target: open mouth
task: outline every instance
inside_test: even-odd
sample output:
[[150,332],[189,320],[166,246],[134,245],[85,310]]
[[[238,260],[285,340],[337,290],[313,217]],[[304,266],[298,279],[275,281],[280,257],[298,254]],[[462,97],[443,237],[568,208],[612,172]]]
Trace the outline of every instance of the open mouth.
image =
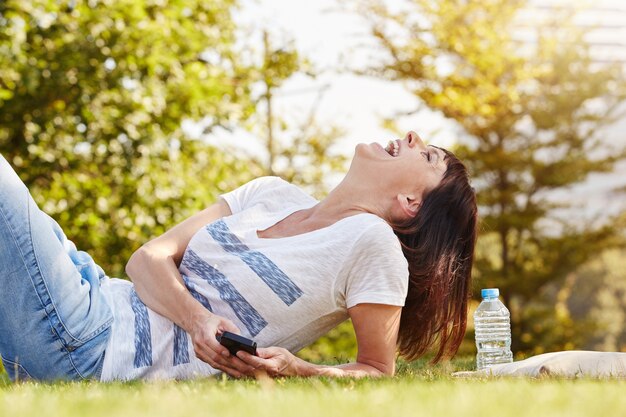
[[393,157],[397,157],[399,153],[399,148],[400,148],[398,140],[390,140],[386,147],[384,149],[387,153]]

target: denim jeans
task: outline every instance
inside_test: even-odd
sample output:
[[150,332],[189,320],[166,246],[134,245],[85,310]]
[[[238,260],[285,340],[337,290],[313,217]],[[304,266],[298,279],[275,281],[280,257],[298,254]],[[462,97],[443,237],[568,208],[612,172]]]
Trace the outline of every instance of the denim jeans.
[[86,252],[78,251],[73,243],[67,239],[60,227],[53,219],[38,208],[27,189],[4,157],[0,154],[0,354],[6,370],[12,380],[31,378],[41,380],[76,380],[92,378],[99,379],[113,319],[113,314],[100,289],[100,283],[108,277]]

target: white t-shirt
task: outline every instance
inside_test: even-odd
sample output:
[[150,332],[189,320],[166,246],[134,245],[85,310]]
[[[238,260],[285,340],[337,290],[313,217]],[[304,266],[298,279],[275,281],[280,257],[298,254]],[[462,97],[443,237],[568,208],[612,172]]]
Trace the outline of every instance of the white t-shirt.
[[[349,308],[360,303],[374,303],[404,306],[408,284],[408,266],[397,238],[388,224],[373,214],[360,214],[345,218],[328,227],[294,236],[281,238],[259,238],[256,230],[265,230],[296,211],[314,206],[317,201],[297,187],[276,177],[261,177],[223,196],[233,214],[202,227],[191,239],[182,259],[179,270],[191,294],[213,313],[230,319],[240,330],[242,335],[254,339],[260,347],[279,346],[295,352],[311,343],[347,318]],[[195,357],[191,337],[171,321],[146,307],[137,296],[131,282],[112,278],[102,285],[115,316],[112,332],[106,351],[101,380],[148,378],[183,379],[214,374],[220,372]]]

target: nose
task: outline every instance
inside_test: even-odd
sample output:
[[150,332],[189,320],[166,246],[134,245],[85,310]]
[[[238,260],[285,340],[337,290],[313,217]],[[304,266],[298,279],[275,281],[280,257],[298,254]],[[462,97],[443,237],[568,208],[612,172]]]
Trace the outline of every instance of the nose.
[[406,135],[405,139],[406,139],[410,147],[411,146],[419,145],[424,146],[423,142],[417,133],[413,131],[409,131]]

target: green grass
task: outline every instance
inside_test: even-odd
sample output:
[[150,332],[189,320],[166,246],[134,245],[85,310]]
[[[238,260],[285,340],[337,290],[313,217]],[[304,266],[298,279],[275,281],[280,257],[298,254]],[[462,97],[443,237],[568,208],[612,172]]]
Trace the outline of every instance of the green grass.
[[470,361],[455,361],[442,366],[428,367],[422,362],[412,366],[402,365],[397,377],[384,379],[361,379],[292,378],[262,381],[217,378],[195,381],[150,383],[140,382],[103,384],[93,382],[44,384],[29,382],[11,385],[5,377],[0,382],[0,416],[111,416],[116,415],[183,416],[187,417],[192,415],[270,417],[286,415],[331,417],[336,416],[442,416],[568,416],[626,416],[626,380],[563,379],[456,379],[449,375],[451,371],[468,369],[472,366]]

